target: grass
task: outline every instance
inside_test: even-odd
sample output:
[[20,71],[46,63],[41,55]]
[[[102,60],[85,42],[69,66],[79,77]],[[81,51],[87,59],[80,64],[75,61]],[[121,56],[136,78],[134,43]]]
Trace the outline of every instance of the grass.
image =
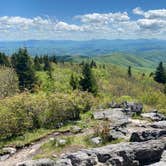
[[42,138],[43,137],[47,136],[47,135],[52,133],[53,131],[54,133],[54,130],[44,129],[37,129],[39,130],[35,130],[31,132],[26,132],[23,136],[19,136],[11,139],[9,140],[3,141],[5,142],[0,142],[0,148],[10,146],[8,147],[13,147],[20,148],[30,144],[33,142],[34,142]]
[[55,156],[59,157],[61,154],[66,153],[71,153],[77,151],[81,149],[88,148],[92,148],[99,147],[110,144],[116,144],[122,142],[124,142],[124,139],[119,139],[108,142],[104,142],[100,144],[96,145],[91,142],[90,140],[92,137],[92,135],[77,135],[75,136],[68,136],[59,138],[59,139],[63,139],[67,140],[67,144],[63,146],[56,146],[55,141],[53,141],[51,140],[46,143],[40,148],[40,152],[39,153],[35,155],[33,159],[48,158],[55,159],[54,155]]

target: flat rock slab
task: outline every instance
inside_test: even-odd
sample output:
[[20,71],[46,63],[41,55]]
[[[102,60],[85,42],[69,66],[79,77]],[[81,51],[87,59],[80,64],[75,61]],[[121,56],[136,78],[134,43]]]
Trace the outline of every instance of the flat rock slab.
[[119,126],[127,124],[129,122],[128,117],[125,113],[121,112],[124,110],[121,108],[115,108],[113,109],[107,109],[102,111],[94,112],[93,115],[94,119],[97,120],[108,120],[112,123],[110,124],[114,126]]
[[166,129],[166,121],[158,121],[160,122],[155,122],[149,125],[154,128]]
[[163,115],[157,112],[150,112],[148,113],[143,113],[140,115],[144,118],[148,118],[154,121],[161,121],[166,120],[166,117]]
[[38,160],[31,160],[20,163],[19,163],[15,166],[55,166],[55,162],[53,160],[47,159],[40,159]]
[[155,129],[149,130],[149,129],[147,130],[140,131],[134,132],[133,132],[130,138],[130,141],[133,142],[142,142],[144,141],[157,139],[161,137],[166,137],[166,129]]

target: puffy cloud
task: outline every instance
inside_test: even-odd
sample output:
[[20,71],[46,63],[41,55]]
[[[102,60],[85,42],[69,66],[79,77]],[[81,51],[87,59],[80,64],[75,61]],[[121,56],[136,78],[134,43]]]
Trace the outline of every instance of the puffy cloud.
[[144,11],[139,7],[138,7],[134,9],[133,8],[133,13],[139,15],[144,15]]
[[112,22],[127,21],[130,19],[127,13],[128,12],[122,12],[124,13],[119,12],[117,13],[107,13],[103,14],[97,13],[88,14],[76,16],[75,18],[80,19],[82,23],[87,23],[102,24],[108,24]]
[[[141,19],[136,20],[137,24],[142,31],[147,31],[151,32],[150,31],[154,33],[154,31],[162,32],[165,31],[166,23],[166,9],[162,9],[152,10],[144,11],[140,8],[138,7],[134,9],[133,8],[133,13],[139,15],[141,15],[145,18]],[[158,34],[159,33],[155,34],[158,35]]]
[[162,9],[152,10],[145,11],[147,12],[143,11],[140,7],[136,7],[138,8],[133,9],[133,13],[138,15],[142,15],[147,19],[166,19],[166,9]]
[[31,18],[26,18],[18,16],[16,17],[12,17],[6,16],[0,17],[0,40],[16,40],[39,39],[68,39],[79,40],[99,38],[111,39],[122,38],[124,39],[129,38],[149,38],[153,36],[157,38],[166,38],[166,9],[152,10],[144,11],[138,7],[133,9],[133,13],[142,17],[144,17],[132,20],[129,16],[127,12],[105,13],[93,13],[76,16],[74,18],[78,19],[73,21],[78,23],[68,23],[60,20],[60,21],[52,18],[46,17],[44,18],[39,16]]

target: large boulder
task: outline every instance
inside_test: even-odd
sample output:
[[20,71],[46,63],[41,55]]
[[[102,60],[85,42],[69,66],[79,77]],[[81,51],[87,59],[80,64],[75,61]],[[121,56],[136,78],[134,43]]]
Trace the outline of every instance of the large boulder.
[[110,165],[115,166],[133,166],[146,165],[160,161],[161,156],[165,149],[166,144],[166,140],[164,137],[163,139],[146,141],[147,142],[122,143],[117,144],[113,145],[108,145],[103,147],[90,149],[88,150],[82,150],[74,153],[68,154],[67,154],[62,158],[56,162],[57,166],[65,166],[64,163],[66,159],[70,159],[71,163],[71,166],[92,166],[99,165],[106,166]]
[[161,137],[166,136],[166,129],[162,129],[164,130],[148,130],[133,132],[130,138],[130,141],[133,142],[142,142],[144,141],[157,139]]
[[139,103],[131,102],[124,102],[122,103],[124,110],[124,112],[129,115],[138,114],[139,116],[142,112],[143,108],[143,104]]
[[107,120],[111,122],[112,127],[115,126],[113,127],[118,126],[125,126],[128,122],[129,124],[128,116],[123,113],[123,109],[121,108],[116,108],[112,109],[107,109],[102,111],[94,112],[93,115],[94,119],[99,120]]
[[144,113],[140,115],[144,118],[148,118],[154,121],[161,121],[166,120],[166,117],[162,114],[158,113],[158,111],[152,111],[154,112]]
[[53,160],[47,159],[41,159],[37,160],[33,160],[27,161],[20,163],[19,163],[15,166],[55,166],[55,162]]
[[166,166],[166,151],[164,151],[161,157],[161,160],[159,162],[149,165],[150,166]]

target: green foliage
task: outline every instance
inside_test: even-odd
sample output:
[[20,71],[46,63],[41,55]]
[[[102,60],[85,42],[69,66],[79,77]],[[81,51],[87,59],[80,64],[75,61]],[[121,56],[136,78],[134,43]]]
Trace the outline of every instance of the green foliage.
[[[0,139],[4,139],[9,138],[14,136],[23,135],[25,131],[34,129],[39,128],[55,128],[60,127],[62,123],[66,123],[70,120],[78,120],[80,117],[80,112],[85,112],[92,108],[93,102],[93,98],[91,94],[80,92],[75,92],[70,94],[64,94],[60,93],[47,95],[43,93],[35,94],[37,95],[27,94],[27,93],[4,99],[0,101]],[[86,100],[83,99],[86,98]]]
[[0,65],[9,67],[10,65],[9,59],[5,54],[0,52]]
[[73,90],[75,90],[79,88],[79,80],[77,76],[73,74],[72,73],[70,80],[70,84]]
[[154,75],[154,80],[159,83],[164,83],[162,84],[166,83],[166,72],[164,66],[163,68],[163,64],[161,61],[156,69],[155,76]]
[[39,71],[43,69],[42,68],[40,61],[40,58],[37,56],[35,56],[34,61],[34,66],[35,70]]
[[35,73],[33,66],[32,60],[28,53],[26,49],[19,49],[18,53],[13,54],[11,58],[13,67],[14,67],[18,76],[19,82],[19,87],[21,91],[22,89],[22,91],[26,89],[31,90],[32,90],[36,82]]
[[8,97],[11,96],[15,95],[18,91],[18,80],[17,75],[14,70],[15,69],[4,67],[0,67],[0,98]]
[[92,72],[92,70],[89,63],[85,63],[83,66],[83,68],[82,73],[83,77],[80,81],[80,85],[83,91],[87,91],[93,93],[95,96],[97,93],[97,91],[98,89],[96,81]]
[[129,66],[128,69],[128,77],[132,77],[131,66]]

